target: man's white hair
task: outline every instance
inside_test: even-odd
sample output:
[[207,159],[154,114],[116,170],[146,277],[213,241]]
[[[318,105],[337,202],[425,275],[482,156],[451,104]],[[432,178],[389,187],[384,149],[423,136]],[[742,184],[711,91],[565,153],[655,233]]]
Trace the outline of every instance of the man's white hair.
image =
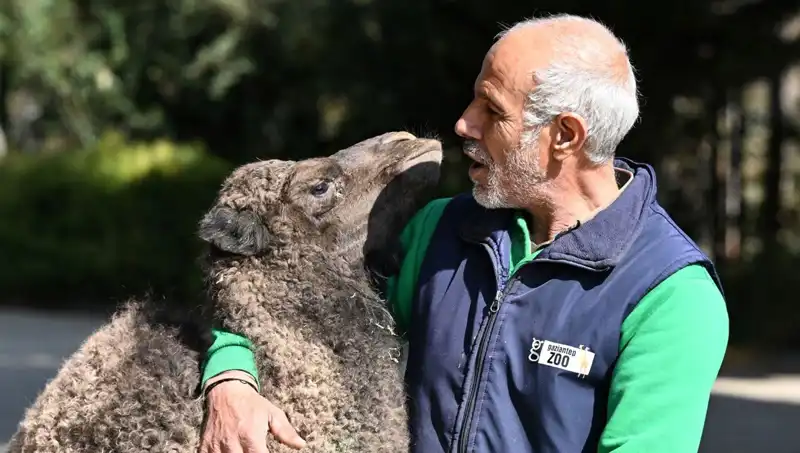
[[608,49],[608,40],[594,40],[583,35],[567,34],[556,36],[553,52],[556,59],[547,67],[534,73],[535,88],[528,96],[524,109],[524,124],[526,131],[523,140],[529,140],[536,136],[543,126],[563,112],[573,112],[582,116],[587,121],[588,131],[584,152],[593,163],[603,163],[613,158],[617,147],[636,122],[639,116],[636,81],[633,67],[628,59],[626,71],[622,75],[613,68],[614,58],[620,50],[627,58],[628,53],[625,44],[604,25],[594,20],[574,15],[562,14],[549,17],[529,19],[518,23],[502,31],[497,35],[498,39],[515,30],[526,27],[573,22],[579,22],[595,27],[602,27],[619,47],[615,49]]

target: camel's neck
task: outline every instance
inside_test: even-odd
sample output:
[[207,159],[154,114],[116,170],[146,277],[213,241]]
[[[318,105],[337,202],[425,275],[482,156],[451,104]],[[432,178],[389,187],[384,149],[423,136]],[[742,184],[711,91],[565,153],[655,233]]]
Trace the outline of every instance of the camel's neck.
[[313,253],[292,252],[277,256],[261,257],[228,257],[213,259],[206,268],[206,284],[211,310],[217,325],[227,330],[246,334],[252,341],[258,341],[257,337],[263,333],[262,326],[274,325],[275,321],[296,319],[299,324],[303,318],[313,317],[318,310],[323,310],[325,292],[319,290],[332,291],[340,290],[352,291],[353,282],[358,282],[356,289],[368,290],[368,282],[342,259],[328,256],[321,252]]

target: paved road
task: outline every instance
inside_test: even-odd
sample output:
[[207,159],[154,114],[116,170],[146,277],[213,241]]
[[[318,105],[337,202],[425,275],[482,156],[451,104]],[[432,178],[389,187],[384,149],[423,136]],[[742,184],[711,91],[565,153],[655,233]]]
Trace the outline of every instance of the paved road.
[[55,374],[61,361],[79,347],[81,343],[103,320],[79,316],[41,314],[18,311],[2,310],[0,314],[0,396],[0,453],[4,452],[2,446],[12,434],[26,407],[31,403],[47,381]]
[[[700,453],[800,453],[800,375],[747,378],[720,377],[712,400]],[[59,315],[3,310],[0,314],[0,453],[24,411],[44,385],[56,372],[61,360],[77,349],[83,340],[102,322],[101,318],[92,319],[82,316]]]

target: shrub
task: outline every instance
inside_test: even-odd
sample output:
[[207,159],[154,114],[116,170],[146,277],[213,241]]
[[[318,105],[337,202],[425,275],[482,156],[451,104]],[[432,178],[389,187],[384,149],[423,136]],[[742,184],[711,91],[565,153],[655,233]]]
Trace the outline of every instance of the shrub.
[[3,189],[0,193],[0,248],[3,252],[0,267],[0,300],[47,306],[113,304],[123,297],[148,291],[192,297],[199,284],[195,263],[199,244],[194,235],[196,222],[211,203],[220,183],[230,168],[229,164],[206,153],[201,146],[157,141],[150,143],[130,143],[117,134],[108,134],[92,149],[46,155],[12,155],[0,163],[0,179]]

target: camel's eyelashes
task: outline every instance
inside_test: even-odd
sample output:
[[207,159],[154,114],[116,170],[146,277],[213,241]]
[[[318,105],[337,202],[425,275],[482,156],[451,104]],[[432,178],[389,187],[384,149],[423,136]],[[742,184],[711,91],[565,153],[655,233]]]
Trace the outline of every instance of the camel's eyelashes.
[[329,182],[325,181],[319,183],[312,187],[311,192],[312,196],[321,196],[328,192],[330,186]]

